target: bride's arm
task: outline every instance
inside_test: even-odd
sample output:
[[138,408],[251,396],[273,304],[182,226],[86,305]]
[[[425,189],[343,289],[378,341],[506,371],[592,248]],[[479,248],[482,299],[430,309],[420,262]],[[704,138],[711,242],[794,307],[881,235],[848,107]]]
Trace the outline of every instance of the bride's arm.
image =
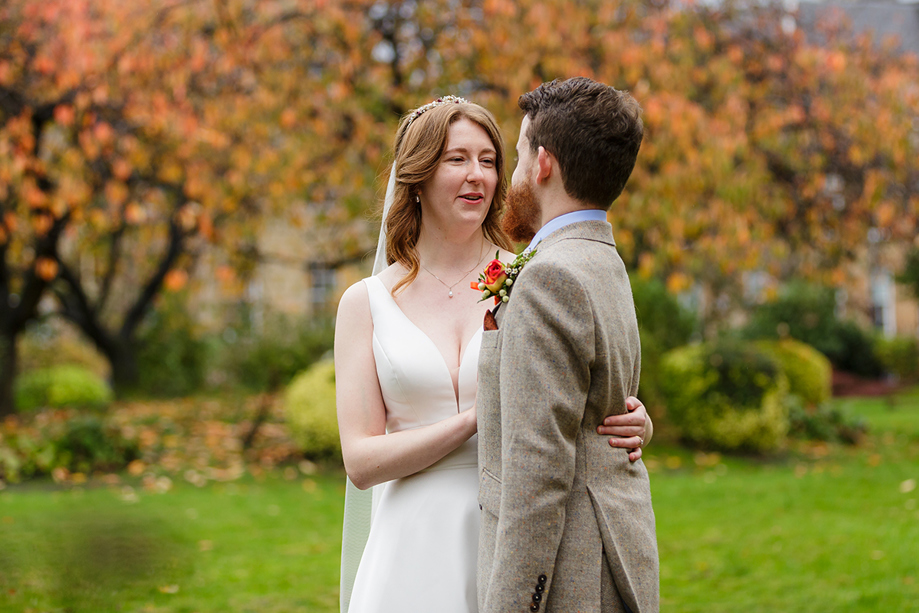
[[476,432],[476,417],[474,408],[428,426],[389,434],[385,432],[386,416],[372,349],[373,328],[366,285],[360,282],[347,289],[340,302],[336,323],[334,351],[337,413],[344,463],[349,479],[360,489],[413,474],[435,463],[469,439]]

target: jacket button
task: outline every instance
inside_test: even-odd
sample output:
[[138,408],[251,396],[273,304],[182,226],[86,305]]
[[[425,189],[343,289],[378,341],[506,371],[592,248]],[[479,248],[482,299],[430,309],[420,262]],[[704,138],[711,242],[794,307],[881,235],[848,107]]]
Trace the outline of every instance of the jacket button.
[[538,578],[538,583],[544,585],[547,581],[547,577],[545,574],[541,574]]
[[539,604],[537,603],[533,603],[530,607],[530,611],[536,612],[539,611]]
[[537,593],[541,593],[544,591],[545,587],[543,584],[537,584],[535,587],[535,589]]
[[541,596],[539,593],[535,593],[532,595],[532,599],[534,603],[538,603],[541,602]]

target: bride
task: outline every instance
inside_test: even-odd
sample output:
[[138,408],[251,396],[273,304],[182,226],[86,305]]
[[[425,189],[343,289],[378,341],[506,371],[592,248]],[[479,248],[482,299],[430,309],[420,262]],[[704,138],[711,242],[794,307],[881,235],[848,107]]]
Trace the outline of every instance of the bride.
[[[439,612],[471,613],[477,610],[475,577],[479,523],[475,403],[478,355],[485,312],[492,304],[469,286],[496,253],[505,263],[515,257],[499,221],[507,187],[503,141],[493,116],[484,108],[449,95],[408,113],[398,128],[374,275],[350,287],[340,301],[335,334],[335,359],[338,417],[344,462],[350,482],[347,496],[342,571],[342,610],[354,613]],[[650,421],[638,399],[630,399],[629,412],[608,418],[597,432],[614,435],[610,445],[633,450],[629,458],[636,460],[650,435]],[[368,535],[359,529],[368,524],[369,498],[361,491],[373,487],[373,522]]]

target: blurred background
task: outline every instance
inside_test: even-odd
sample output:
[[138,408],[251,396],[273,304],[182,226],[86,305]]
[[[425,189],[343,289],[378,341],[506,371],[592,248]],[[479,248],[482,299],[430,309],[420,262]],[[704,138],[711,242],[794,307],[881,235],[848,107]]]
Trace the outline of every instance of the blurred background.
[[919,3],[910,0],[758,1],[441,0],[393,2],[361,0],[5,0],[0,15],[0,611],[335,611],[343,486],[330,353],[335,310],[343,290],[370,272],[393,135],[402,114],[443,94],[459,94],[493,111],[511,148],[519,131],[518,95],[548,80],[584,75],[631,92],[644,108],[645,135],[635,172],[608,216],[631,276],[644,348],[641,396],[658,432],[643,458],[652,474],[662,565],[662,611],[858,611],[919,610],[919,492],[919,18]]

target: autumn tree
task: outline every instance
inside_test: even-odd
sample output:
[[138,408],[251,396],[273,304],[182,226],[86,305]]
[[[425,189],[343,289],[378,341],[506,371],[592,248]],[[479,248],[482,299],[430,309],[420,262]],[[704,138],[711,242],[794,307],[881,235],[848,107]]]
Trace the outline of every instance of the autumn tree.
[[[374,2],[365,14],[323,11],[330,24],[338,20],[338,50],[350,49],[343,78],[334,77],[334,90],[356,107],[332,105],[320,111],[332,121],[366,125],[368,134],[392,133],[398,112],[447,91],[467,96],[493,110],[512,143],[521,123],[516,97],[544,81],[583,74],[632,92],[645,108],[646,137],[633,178],[611,212],[618,245],[632,268],[665,279],[673,292],[698,284],[714,295],[737,301],[745,272],[762,272],[778,282],[799,277],[840,284],[849,264],[863,256],[869,236],[892,244],[916,235],[919,174],[919,63],[892,43],[855,35],[843,20],[825,21],[816,31],[805,32],[781,3],[671,3],[484,0],[460,3]],[[316,178],[333,200],[368,206],[365,183],[355,191],[333,171]],[[362,157],[345,145],[332,168],[353,169],[356,162],[380,168],[375,153]]]
[[0,414],[12,410],[12,382],[16,368],[16,341],[28,322],[39,317],[38,303],[48,291],[57,298],[57,313],[77,325],[110,361],[116,388],[128,385],[136,378],[135,343],[137,330],[162,288],[182,286],[196,251],[225,227],[245,228],[246,219],[258,214],[250,196],[257,183],[233,190],[231,170],[249,172],[245,162],[233,164],[235,137],[206,124],[206,112],[187,95],[190,87],[211,87],[206,45],[182,35],[195,10],[166,3],[138,8],[126,3],[51,1],[42,3],[10,2],[0,9],[0,105],[2,159],[0,163],[0,334],[5,353],[0,385]]

